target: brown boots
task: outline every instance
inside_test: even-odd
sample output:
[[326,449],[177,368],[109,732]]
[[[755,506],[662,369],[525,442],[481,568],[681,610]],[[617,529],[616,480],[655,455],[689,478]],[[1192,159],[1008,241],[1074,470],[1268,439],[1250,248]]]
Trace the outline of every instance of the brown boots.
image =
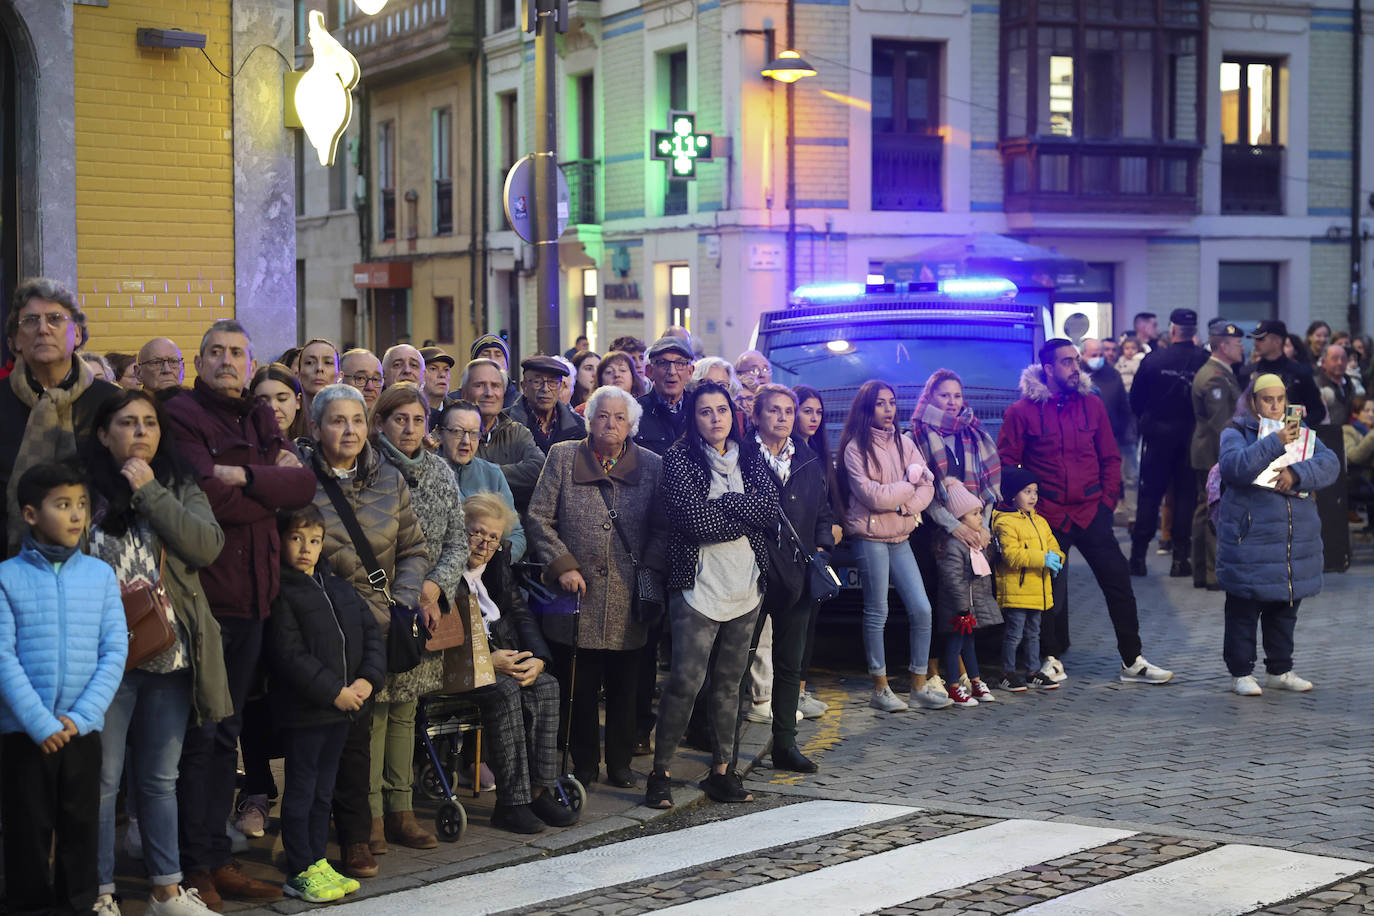
[[379,867],[369,848],[368,843],[356,843],[347,845],[342,851],[344,859],[344,871],[346,875],[356,878],[368,878],[375,877],[379,872]]
[[391,812],[385,816],[385,833],[388,840],[413,849],[431,849],[438,847],[438,841],[435,835],[424,829],[416,820],[413,811]]
[[389,852],[383,818],[377,817],[372,819],[368,845],[373,856],[383,855]]

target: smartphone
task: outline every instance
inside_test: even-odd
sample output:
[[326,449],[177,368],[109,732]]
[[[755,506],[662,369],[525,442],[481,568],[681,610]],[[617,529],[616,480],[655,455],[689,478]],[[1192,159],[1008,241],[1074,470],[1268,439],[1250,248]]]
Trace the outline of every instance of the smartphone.
[[1285,409],[1285,423],[1291,425],[1297,426],[1301,421],[1303,414],[1303,410],[1301,406],[1297,405],[1288,405]]

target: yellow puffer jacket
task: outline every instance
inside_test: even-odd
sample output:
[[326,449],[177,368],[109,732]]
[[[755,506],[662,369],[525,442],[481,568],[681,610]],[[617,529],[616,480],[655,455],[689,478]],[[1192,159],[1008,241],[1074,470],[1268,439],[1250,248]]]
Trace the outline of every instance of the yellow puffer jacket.
[[996,587],[999,607],[1047,611],[1053,606],[1052,577],[1045,565],[1045,553],[1053,552],[1066,559],[1045,519],[1033,512],[999,510],[994,511],[992,518],[992,532],[998,544],[998,560],[996,570]]

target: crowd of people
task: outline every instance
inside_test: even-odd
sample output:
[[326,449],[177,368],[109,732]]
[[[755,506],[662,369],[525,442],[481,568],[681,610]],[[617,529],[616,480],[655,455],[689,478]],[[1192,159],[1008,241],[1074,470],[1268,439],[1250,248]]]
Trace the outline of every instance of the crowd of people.
[[[766,356],[749,350],[733,361],[703,354],[687,329],[672,327],[653,343],[622,336],[602,355],[586,347],[514,361],[501,336],[480,336],[462,367],[445,349],[397,344],[379,356],[318,339],[262,362],[246,327],[217,320],[200,339],[190,386],[177,343],[155,337],[134,356],[88,354],[86,316],[62,284],[39,278],[18,286],[6,330],[16,360],[0,391],[0,464],[8,560],[0,565],[0,796],[7,895],[12,910],[120,912],[114,874],[119,797],[129,815],[122,842],[144,860],[152,913],[191,914],[233,899],[337,901],[377,874],[390,843],[423,850],[439,843],[412,810],[416,712],[424,697],[452,690],[442,652],[408,652],[410,632],[481,620],[495,682],[471,691],[488,737],[485,765],[464,767],[463,778],[496,788],[492,826],[525,835],[576,823],[578,811],[558,796],[560,744],[582,785],[638,786],[633,758],[650,755],[644,804],[672,807],[671,762],[683,743],[712,752],[704,790],[718,802],[752,801],[736,769],[741,722],[771,722],[773,767],[805,774],[819,769],[797,746],[797,722],[828,710],[806,687],[831,550],[848,541],[862,581],[861,645],[879,713],[977,707],[1001,691],[1058,690],[1070,641],[1066,563],[1075,547],[1094,573],[1116,634],[1120,681],[1163,685],[1173,674],[1144,658],[1131,576],[1141,575],[1165,491],[1172,489],[1173,572],[1226,591],[1225,659],[1236,694],[1255,694],[1256,627],[1262,629],[1269,688],[1311,689],[1291,668],[1296,611],[1321,584],[1320,523],[1309,494],[1338,480],[1341,460],[1307,433],[1287,405],[1348,424],[1351,465],[1374,458],[1374,408],[1337,337],[1297,342],[1321,364],[1321,378],[1282,351],[1289,338],[1281,322],[1262,322],[1254,333],[1257,361],[1241,367],[1241,330],[1219,319],[1198,347],[1196,315],[1176,309],[1163,341],[1146,315],[1122,341],[1050,339],[1040,348],[994,438],[975,415],[954,369],[937,369],[904,417],[893,380],[870,380],[857,391],[833,448],[825,431],[826,405],[815,388],[775,385]],[[233,856],[234,836],[262,837],[277,797],[287,873],[279,884],[251,878]],[[889,680],[884,635],[893,590],[908,619],[907,678]],[[973,633],[1003,626],[998,675],[982,675]],[[1128,560],[1111,529],[1119,508],[1135,515]],[[1126,507],[1140,442],[1138,506]],[[326,857],[331,821],[341,858]],[[269,760],[285,756],[280,788]]]

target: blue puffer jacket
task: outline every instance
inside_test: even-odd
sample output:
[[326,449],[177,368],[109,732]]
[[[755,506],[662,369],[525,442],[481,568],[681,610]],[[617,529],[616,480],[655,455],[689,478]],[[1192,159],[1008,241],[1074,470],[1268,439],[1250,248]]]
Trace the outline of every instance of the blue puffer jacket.
[[123,678],[129,636],[115,572],[101,560],[77,552],[57,569],[31,546],[0,565],[0,733],[24,732],[37,744],[64,728],[56,716],[66,715],[83,735],[103,729],[105,714]]
[[1334,483],[1340,472],[1340,460],[1319,440],[1312,458],[1289,466],[1298,479],[1298,488],[1310,495],[1299,497],[1252,485],[1252,481],[1284,451],[1277,434],[1258,439],[1258,422],[1243,400],[1232,425],[1221,432],[1219,469],[1224,488],[1218,514],[1216,572],[1218,583],[1227,593],[1254,600],[1291,603],[1321,592],[1324,562],[1320,519],[1311,493]]

